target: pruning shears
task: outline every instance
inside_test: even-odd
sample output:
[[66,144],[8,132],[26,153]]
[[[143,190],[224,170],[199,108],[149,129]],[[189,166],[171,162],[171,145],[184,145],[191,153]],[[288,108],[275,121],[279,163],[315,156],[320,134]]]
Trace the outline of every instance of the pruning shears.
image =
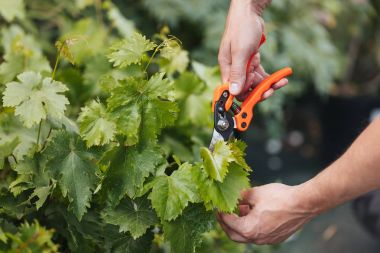
[[[234,96],[229,93],[229,85],[225,84],[218,86],[215,90],[212,105],[212,110],[214,114],[214,128],[212,138],[210,144],[209,149],[213,151],[215,143],[221,140],[227,141],[234,136],[235,130],[242,132],[247,130],[253,118],[253,111],[256,104],[260,102],[263,94],[274,84],[284,78],[292,74],[292,68],[286,67],[263,79],[250,93],[244,101],[240,105],[234,101]],[[263,33],[259,47],[265,42],[266,38]],[[248,63],[247,70],[250,63],[249,61]]]

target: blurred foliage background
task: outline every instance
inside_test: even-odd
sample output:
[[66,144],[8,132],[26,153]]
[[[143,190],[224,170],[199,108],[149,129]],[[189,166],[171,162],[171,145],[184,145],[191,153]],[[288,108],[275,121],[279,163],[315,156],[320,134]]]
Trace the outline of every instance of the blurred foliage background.
[[[267,41],[262,48],[262,62],[268,73],[289,65],[295,70],[288,86],[275,94],[270,100],[259,105],[252,129],[242,137],[249,142],[249,160],[255,170],[254,183],[263,183],[278,180],[288,183],[299,183],[313,175],[339,155],[374,115],[379,113],[380,71],[380,1],[374,0],[273,0],[272,4],[264,13]],[[57,70],[58,78],[69,83],[80,83],[84,85],[71,86],[69,96],[73,111],[77,111],[90,96],[101,93],[92,83],[97,82],[101,74],[109,70],[109,65],[102,65],[104,52],[114,39],[108,29],[115,29],[121,35],[128,35],[136,28],[149,37],[164,28],[181,40],[191,60],[216,67],[218,49],[230,0],[116,0],[112,1],[92,0],[0,0],[2,59],[0,67],[0,82],[5,83],[14,79],[15,75],[26,69],[38,71],[51,71],[50,62],[54,62],[55,52],[54,42],[74,34],[81,34],[87,38],[81,42],[85,44],[76,51],[76,68]],[[323,232],[321,239],[330,242],[340,231],[335,223],[354,222],[351,218],[352,214],[344,209],[332,220],[330,216],[315,225],[318,229],[304,232],[311,237]],[[210,234],[204,250],[210,252],[206,247],[231,243],[220,235]],[[234,244],[224,252],[255,252],[256,249]],[[50,235],[51,231],[45,230],[36,223],[31,225],[27,224],[16,234],[28,229],[40,229]],[[305,243],[295,237],[289,246],[292,250]],[[218,69],[208,68],[214,75],[214,79],[207,77],[208,81],[219,82],[215,75]],[[353,235],[343,229],[343,238],[349,242]],[[340,246],[328,252],[341,252],[344,246]],[[272,248],[261,248],[263,252],[277,250]],[[361,231],[359,225],[349,230]],[[344,248],[346,252],[351,252],[352,248]],[[196,64],[191,66],[197,73]],[[56,247],[47,243],[45,247]]]

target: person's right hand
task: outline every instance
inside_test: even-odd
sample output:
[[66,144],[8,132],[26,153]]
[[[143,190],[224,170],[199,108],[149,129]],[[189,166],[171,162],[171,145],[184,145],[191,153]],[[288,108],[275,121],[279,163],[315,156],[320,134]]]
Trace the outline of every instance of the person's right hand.
[[[224,34],[220,46],[218,57],[223,83],[230,83],[230,93],[235,96],[239,95],[237,99],[242,100],[248,95],[248,91],[255,86],[268,75],[260,64],[260,55],[258,51],[259,44],[263,33],[264,23],[260,15],[263,9],[269,0],[231,0],[231,3],[227,19]],[[275,89],[279,89],[288,83],[287,79],[283,79],[272,86],[273,87],[263,94],[263,100],[271,95]]]

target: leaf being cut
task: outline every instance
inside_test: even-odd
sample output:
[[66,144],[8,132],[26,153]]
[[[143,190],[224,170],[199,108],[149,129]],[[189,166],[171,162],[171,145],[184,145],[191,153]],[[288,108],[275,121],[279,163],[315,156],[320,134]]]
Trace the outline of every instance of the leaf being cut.
[[188,207],[184,210],[183,214],[173,221],[166,222],[165,221],[163,225],[165,240],[169,242],[171,250],[171,252],[194,253],[197,246],[199,246],[202,240],[202,234],[212,229],[214,225],[214,216],[213,212],[207,211],[204,208],[201,204],[196,204]]
[[139,63],[146,52],[147,52],[155,48],[156,45],[150,41],[144,36],[138,33],[134,33],[132,36],[128,37],[121,41],[116,43],[111,47],[111,51],[108,57],[110,62],[112,62],[114,67],[118,67],[122,68],[134,63]]
[[174,219],[180,215],[183,209],[190,203],[200,202],[200,200],[196,186],[193,182],[191,172],[192,165],[188,163],[184,163],[174,172],[169,176],[166,175],[156,178],[152,191],[149,197],[151,199],[153,208],[155,209],[158,215],[161,219],[170,221]]
[[127,137],[126,142],[127,145],[133,145],[139,142],[150,142],[156,139],[162,128],[174,124],[178,109],[173,99],[172,84],[165,78],[162,72],[151,77],[149,81],[139,78],[130,78],[119,82],[119,86],[113,89],[111,97],[107,100],[108,104],[107,108],[116,122],[118,132]]
[[94,100],[87,106],[82,108],[79,116],[78,121],[80,125],[80,129],[81,135],[86,141],[88,147],[95,145],[103,145],[108,143],[113,140],[116,130],[116,126],[114,122],[110,120],[108,115],[103,105],[99,102]]
[[203,147],[200,152],[203,162],[204,167],[208,174],[214,179],[218,181],[222,182],[228,171],[228,166],[230,162],[234,160],[232,156],[232,153],[228,144],[222,141],[220,141],[215,144],[214,150],[212,152],[207,148]]
[[136,239],[144,234],[148,228],[154,225],[158,222],[157,216],[152,208],[149,200],[145,197],[133,199],[123,199],[120,203],[116,208],[110,208],[105,210],[102,214],[103,218],[107,223],[119,226],[120,227],[119,232],[130,232],[133,238]]
[[141,149],[137,146],[127,147],[120,145],[109,152],[111,153],[106,156],[105,162],[109,161],[109,167],[105,174],[105,175],[102,185],[103,193],[105,193],[107,199],[112,206],[115,206],[125,194],[132,198],[135,196],[142,187],[145,180],[150,174],[155,172],[156,168],[161,164],[164,158],[159,147],[154,144],[151,144]]
[[250,167],[246,163],[244,157],[245,144],[240,141],[235,140],[227,144],[225,141],[220,141],[216,143],[213,151],[212,152],[207,148],[203,147],[200,152],[203,160],[203,166],[205,170],[206,170],[210,177],[222,183],[228,171],[230,162],[235,162],[247,171],[251,171]]
[[229,166],[229,170],[224,179],[223,182],[216,181],[209,177],[205,170],[200,167],[195,166],[192,170],[193,180],[198,184],[199,193],[207,208],[207,209],[211,209],[216,208],[221,211],[226,212],[232,212],[236,207],[237,202],[240,196],[240,192],[250,186],[248,177],[248,173],[244,170],[238,165],[233,162]]
[[90,205],[90,201],[92,197],[92,193],[98,181],[98,178],[96,174],[97,168],[94,160],[96,159],[94,151],[87,149],[84,142],[76,135],[72,135],[66,132],[59,131],[49,143],[43,153],[48,159],[46,169],[51,172],[55,180],[57,180],[63,196],[68,197],[70,204],[69,208],[72,209],[79,221]]
[[65,85],[50,78],[46,78],[42,79],[42,76],[38,73],[30,71],[29,72],[25,72],[17,76],[19,81],[6,84],[6,88],[3,94],[3,102],[4,106],[13,107],[15,108],[15,115],[19,115],[25,126],[29,128],[38,123],[43,119],[46,119],[47,116],[58,119],[63,118],[66,105],[70,103],[67,98],[60,93],[64,92],[68,90]]

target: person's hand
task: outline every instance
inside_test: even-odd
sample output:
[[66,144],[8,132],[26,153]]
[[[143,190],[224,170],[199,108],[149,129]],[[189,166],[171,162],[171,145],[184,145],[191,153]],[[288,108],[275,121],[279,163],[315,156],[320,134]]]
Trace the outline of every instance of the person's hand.
[[[258,49],[264,28],[264,22],[260,16],[262,11],[270,1],[268,0],[231,0],[231,4],[226,22],[224,34],[220,45],[218,57],[223,83],[230,83],[230,94],[237,96],[239,100],[244,100],[249,90],[269,75],[264,70],[260,63],[260,56]],[[263,94],[263,99],[267,98],[272,94],[274,90],[283,87],[288,83],[287,79],[283,79],[272,86],[273,87]]]
[[[242,192],[239,206],[240,212],[240,216],[233,214],[228,214],[218,213],[217,218],[221,226],[231,240],[244,243],[267,244],[276,244],[285,240],[311,219],[318,213],[317,208],[309,205],[309,207],[304,199],[305,192],[297,186],[289,186],[276,183],[266,185],[252,188]],[[313,194],[309,192],[306,194]]]

